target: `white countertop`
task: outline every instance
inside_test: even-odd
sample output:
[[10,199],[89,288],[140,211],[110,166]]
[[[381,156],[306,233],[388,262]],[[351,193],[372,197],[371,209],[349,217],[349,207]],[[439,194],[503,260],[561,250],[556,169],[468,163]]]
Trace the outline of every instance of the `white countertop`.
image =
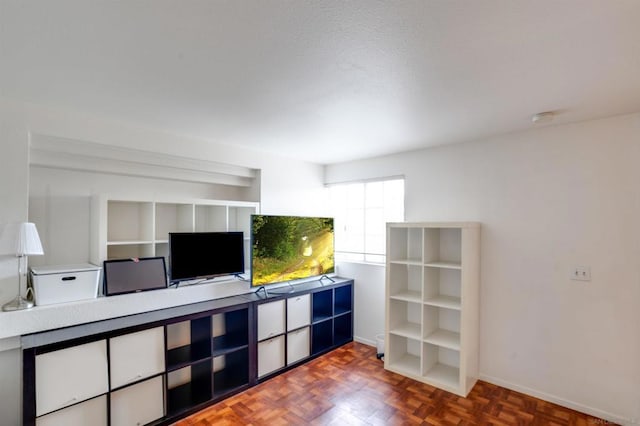
[[16,346],[19,336],[33,333],[113,318],[157,310],[182,305],[248,293],[254,291],[246,281],[234,280],[208,283],[129,294],[91,299],[73,302],[39,306],[26,310],[7,312],[0,312],[0,350],[9,349]]

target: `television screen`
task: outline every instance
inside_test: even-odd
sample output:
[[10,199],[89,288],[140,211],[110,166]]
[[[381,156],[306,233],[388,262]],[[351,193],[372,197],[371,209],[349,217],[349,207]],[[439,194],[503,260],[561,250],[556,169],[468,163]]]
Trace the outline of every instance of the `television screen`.
[[244,238],[242,232],[187,232],[183,233],[169,233],[170,278],[171,282],[186,280],[244,273]]
[[252,215],[252,285],[256,286],[299,279],[331,273],[335,271],[334,260],[334,218],[261,215]]
[[167,288],[167,280],[165,262],[164,257],[153,257],[149,258],[136,258],[108,260],[103,263],[105,295],[109,296],[113,295],[129,293],[163,288]]

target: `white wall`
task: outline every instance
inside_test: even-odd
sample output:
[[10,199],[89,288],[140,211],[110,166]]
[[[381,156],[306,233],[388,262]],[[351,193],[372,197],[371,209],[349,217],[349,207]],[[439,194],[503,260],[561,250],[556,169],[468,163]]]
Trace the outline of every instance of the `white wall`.
[[[84,261],[84,251],[88,250],[89,212],[88,195],[103,191],[133,196],[140,193],[169,195],[178,194],[183,198],[223,198],[236,192],[205,185],[47,169],[33,168],[30,173],[28,162],[29,134],[37,134],[158,152],[207,160],[257,169],[261,178],[259,199],[263,213],[300,214],[322,214],[326,209],[325,191],[323,185],[323,167],[314,164],[295,161],[286,158],[168,134],[108,120],[85,113],[73,112],[16,103],[0,98],[0,224],[13,221],[23,221],[30,217],[42,228],[43,242],[50,250],[46,256],[33,262],[62,263]],[[18,339],[0,340],[0,424],[9,426],[21,424],[21,352],[16,348],[19,343]],[[16,274],[17,264],[14,258],[0,257],[0,304],[16,296],[17,282]],[[29,192],[33,203],[28,212]],[[61,236],[66,232],[70,236],[66,239]],[[31,189],[28,181],[30,177],[33,181]],[[0,325],[4,314],[0,311]]]
[[[37,134],[123,147],[212,161],[220,163],[259,169],[261,174],[260,201],[267,208],[272,207],[284,210],[299,209],[302,203],[304,210],[311,211],[324,208],[323,193],[323,170],[321,166],[310,163],[290,160],[285,156],[277,156],[258,151],[239,148],[227,145],[175,135],[139,127],[132,124],[114,121],[84,113],[67,111],[14,103],[10,105],[23,117],[29,131]],[[160,193],[166,188],[158,181],[156,189]],[[291,191],[292,196],[286,195]]]
[[266,154],[140,128],[125,123],[115,122],[83,113],[56,110],[28,105],[17,106],[28,121],[29,131],[41,135],[91,142],[189,157],[258,169],[260,181],[257,186],[260,194],[252,194],[252,189],[240,189],[227,186],[172,181],[156,179],[34,167],[30,169],[31,181],[29,187],[30,203],[29,218],[38,225],[45,249],[45,255],[32,259],[31,264],[58,264],[88,262],[89,238],[89,203],[92,194],[107,193],[112,195],[148,198],[159,197],[181,199],[198,198],[261,201],[261,211],[265,213],[308,214],[324,209],[323,170],[320,166]]
[[[30,258],[29,265],[53,265],[83,263],[89,261],[90,241],[90,203],[92,195],[104,193],[116,196],[132,197],[141,199],[158,198],[173,200],[198,199],[247,200],[243,193],[232,188],[216,185],[172,181],[35,167],[30,169],[29,206],[29,220],[36,223],[45,251],[44,255]],[[280,214],[321,215],[327,204],[318,205],[316,198],[324,199],[321,168],[302,163],[263,173],[262,187],[265,201],[261,206],[262,213]]]
[[136,177],[36,167],[32,167],[30,171],[29,200],[29,220],[36,223],[45,252],[43,256],[30,257],[29,265],[55,265],[85,263],[90,261],[90,238],[91,196],[95,194],[111,194],[115,196],[136,197],[141,200],[159,198],[180,200],[187,199],[224,199],[241,200],[236,191],[227,190],[219,185],[183,182]]
[[[406,175],[406,221],[478,221],[482,223],[481,276],[480,370],[484,379],[584,411],[629,423],[640,415],[640,262],[640,114],[588,122],[543,128],[466,144],[437,148],[326,167],[327,183],[383,176]],[[578,264],[591,266],[592,282],[569,280],[570,269]],[[370,298],[380,301],[362,321],[374,323],[384,307],[379,296]],[[369,282],[372,291],[384,292],[382,282]],[[361,281],[359,269],[354,269],[356,281]]]
[[[28,199],[27,195],[28,187],[28,170],[26,166],[28,161],[27,142],[28,138],[24,125],[19,114],[14,113],[9,107],[0,101],[0,224],[11,222],[23,221],[27,219]],[[4,256],[0,255],[0,305],[12,300],[17,290],[17,262],[15,257]]]
[[342,262],[337,262],[336,267],[339,276],[353,278],[357,277],[354,281],[354,340],[373,346],[376,345],[376,335],[384,333],[385,322],[384,293],[385,267],[382,265],[370,265],[362,263]]
[[[27,220],[28,186],[27,151],[27,134],[20,115],[15,113],[0,101],[0,224]],[[0,406],[0,418],[3,424],[12,425],[20,424],[22,406],[20,393],[21,385],[20,376],[21,352],[17,347],[20,342],[14,341],[0,342]],[[0,256],[0,306],[16,297],[18,283],[17,274],[17,262],[15,257]]]
[[[640,217],[640,143],[640,116],[633,115],[514,134],[474,143],[439,148],[326,167],[326,182],[333,182],[402,174],[406,176],[406,220],[476,220],[482,222],[481,371],[486,379],[614,419],[640,419],[640,332],[640,311],[636,308],[640,299],[640,226],[635,218]],[[261,169],[261,204],[263,213],[323,215],[327,212],[322,168],[311,164],[143,129],[83,114],[12,104],[0,101],[0,221],[26,220],[29,170],[27,157],[29,132],[196,157]],[[356,338],[372,343],[383,326],[384,268],[352,264],[338,264],[340,274],[356,278]],[[8,424],[20,424],[20,352],[5,345],[0,348],[0,418]],[[6,302],[16,294],[12,289],[17,283],[13,275],[14,259],[0,259],[0,295]],[[568,280],[569,269],[575,265],[590,265],[594,279],[587,284]],[[36,184],[34,194],[45,186]]]

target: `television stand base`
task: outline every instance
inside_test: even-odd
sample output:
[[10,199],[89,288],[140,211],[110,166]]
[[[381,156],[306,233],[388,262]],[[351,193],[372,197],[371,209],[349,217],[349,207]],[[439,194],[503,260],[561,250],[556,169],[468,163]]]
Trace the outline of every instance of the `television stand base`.
[[335,280],[325,274],[326,275],[322,275],[319,279],[319,281],[323,286],[322,281],[324,279],[326,279],[332,282],[333,283],[335,283]]

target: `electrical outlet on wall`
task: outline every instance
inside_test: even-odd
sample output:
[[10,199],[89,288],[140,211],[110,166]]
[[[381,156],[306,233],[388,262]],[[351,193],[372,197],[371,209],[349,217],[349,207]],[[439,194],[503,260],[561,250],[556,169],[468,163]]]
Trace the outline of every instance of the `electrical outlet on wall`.
[[574,280],[587,281],[591,281],[591,276],[590,267],[588,266],[575,266],[572,270],[570,276],[571,279]]

